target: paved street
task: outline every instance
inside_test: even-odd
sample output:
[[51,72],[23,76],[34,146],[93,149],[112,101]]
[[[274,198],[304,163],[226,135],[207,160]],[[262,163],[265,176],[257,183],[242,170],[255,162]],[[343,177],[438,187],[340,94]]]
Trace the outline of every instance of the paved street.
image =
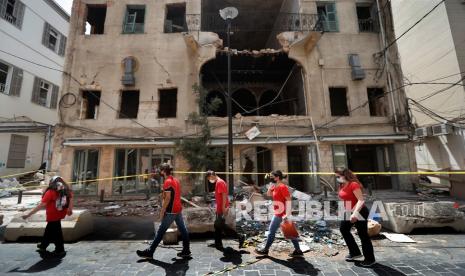
[[[206,247],[206,241],[194,240],[192,246],[193,257],[189,260],[183,260],[175,257],[179,247],[163,247],[156,250],[156,260],[150,261],[141,260],[135,255],[135,250],[145,247],[144,241],[85,241],[65,245],[69,254],[62,260],[41,260],[35,251],[35,243],[6,243],[0,244],[0,273],[4,275],[13,273],[17,275],[35,273],[41,275],[203,275],[213,272],[219,272],[215,275],[245,275],[250,276],[283,275],[465,275],[465,242],[464,235],[442,234],[435,235],[418,235],[412,236],[418,243],[410,245],[392,243],[387,240],[374,241],[375,248],[379,264],[371,269],[362,268],[341,259],[347,252],[340,252],[336,257],[316,257],[310,252],[304,260],[289,260],[283,255],[272,254],[269,258],[257,259],[250,248],[232,255],[225,256],[222,252]],[[220,272],[225,268],[234,268],[224,273]],[[235,246],[231,240],[226,243]]]

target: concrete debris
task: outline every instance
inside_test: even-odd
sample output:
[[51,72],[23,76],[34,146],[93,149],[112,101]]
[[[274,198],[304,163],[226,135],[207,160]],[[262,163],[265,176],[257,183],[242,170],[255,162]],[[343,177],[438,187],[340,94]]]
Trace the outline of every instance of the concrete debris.
[[389,233],[383,232],[381,234],[391,241],[395,242],[404,243],[416,243],[416,241],[415,241],[406,235],[402,234]]
[[19,182],[16,178],[5,179],[1,179],[0,177],[0,189],[7,189],[18,188],[22,188],[21,184]]
[[114,205],[110,206],[104,207],[104,210],[118,209],[122,207],[118,205]]
[[89,210],[93,215],[100,216],[111,216],[115,217],[124,216],[149,216],[153,215],[157,217],[159,214],[160,202],[158,198],[154,197],[148,200],[135,200],[112,202],[101,202],[97,200],[84,198],[77,198],[75,204],[76,207]]

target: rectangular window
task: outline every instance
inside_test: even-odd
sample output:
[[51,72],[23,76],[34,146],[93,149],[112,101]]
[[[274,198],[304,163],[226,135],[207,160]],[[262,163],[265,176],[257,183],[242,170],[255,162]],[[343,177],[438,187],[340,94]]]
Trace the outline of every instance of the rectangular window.
[[127,6],[127,8],[123,25],[123,33],[127,34],[138,33],[144,33],[145,11],[145,5],[129,5],[131,6]]
[[97,119],[100,102],[101,92],[99,91],[82,91],[83,102],[81,111],[82,113],[81,118],[88,119]]
[[74,182],[73,187],[73,192],[77,194],[97,195],[98,182],[92,180],[98,179],[99,158],[100,154],[98,149],[86,149],[82,150],[75,150],[74,155],[73,169],[72,180]]
[[329,88],[330,98],[330,103],[331,115],[334,116],[349,116],[349,112],[347,100],[347,93],[346,88]]
[[54,52],[61,56],[64,56],[66,47],[66,42],[67,38],[57,30],[45,21],[42,39],[42,44]]
[[19,0],[0,0],[0,17],[12,24],[20,29],[22,28],[22,24],[24,16],[25,5]]
[[11,67],[8,65],[4,63],[0,62],[0,92],[5,94],[9,94],[9,86],[11,79]]
[[19,97],[22,84],[23,70],[14,66],[8,64],[0,60],[0,93],[6,94],[11,96],[15,96]]
[[[160,164],[165,163],[173,164],[174,154],[174,148],[159,148],[155,149],[149,148],[136,149],[116,149],[115,154],[115,158],[114,177],[125,177],[113,180],[113,194],[123,194],[146,193],[148,188],[150,192],[159,193],[162,183],[158,170]],[[138,176],[142,174],[146,174],[146,176]]]
[[49,82],[39,78],[35,76],[32,95],[31,101],[42,106],[47,107],[52,109],[56,109],[58,100],[59,87]]
[[177,88],[173,88],[175,89],[160,89],[159,92],[159,103],[158,118],[176,118],[177,110]]
[[87,5],[87,15],[84,34],[89,35],[93,35],[104,34],[104,29],[105,21],[106,17],[107,7],[106,5]]
[[139,91],[137,90],[133,90],[129,91],[122,91],[121,98],[121,104],[120,109],[119,118],[137,118],[139,106]]
[[28,142],[28,136],[17,135],[13,134],[11,137],[9,150],[7,164],[7,168],[24,168],[25,166],[26,157]]
[[338,26],[338,22],[336,10],[336,4],[333,2],[329,3],[325,3],[321,2],[323,3],[317,3],[317,11],[319,19],[322,22],[324,31],[329,32],[338,32],[339,30]]
[[187,32],[186,15],[186,5],[185,3],[182,3],[178,4],[171,4],[166,6],[166,14],[164,28],[164,32],[167,33],[172,33]]
[[387,108],[383,88],[368,88],[367,91],[369,103],[370,116],[386,116],[387,114]]
[[359,4],[357,6],[357,14],[359,29],[360,32],[378,32],[378,25],[377,8],[376,4],[374,4],[370,6]]

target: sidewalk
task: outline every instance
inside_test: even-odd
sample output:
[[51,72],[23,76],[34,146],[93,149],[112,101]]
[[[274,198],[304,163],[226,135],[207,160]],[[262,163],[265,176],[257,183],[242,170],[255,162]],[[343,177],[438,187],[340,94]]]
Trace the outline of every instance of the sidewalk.
[[[135,255],[135,250],[143,248],[147,245],[142,241],[85,241],[66,245],[67,255],[63,260],[41,260],[35,251],[35,243],[6,243],[0,244],[0,274],[14,273],[17,275],[34,273],[40,275],[202,275],[212,272],[219,272],[226,268],[235,268],[223,273],[219,273],[215,275],[235,275],[260,276],[273,275],[277,276],[290,275],[465,275],[465,235],[439,234],[435,235],[418,235],[412,236],[418,243],[409,245],[393,243],[387,240],[374,241],[375,249],[379,264],[370,270],[343,261],[346,251],[334,257],[313,257],[310,251],[305,259],[287,260],[287,256],[273,254],[268,258],[258,259],[250,247],[236,254],[226,256],[221,252],[206,246],[206,241],[193,241],[192,245],[193,259],[187,260],[175,258],[179,246],[158,248],[155,254],[156,260],[151,261],[141,260]],[[236,243],[227,240],[225,244],[236,248]]]

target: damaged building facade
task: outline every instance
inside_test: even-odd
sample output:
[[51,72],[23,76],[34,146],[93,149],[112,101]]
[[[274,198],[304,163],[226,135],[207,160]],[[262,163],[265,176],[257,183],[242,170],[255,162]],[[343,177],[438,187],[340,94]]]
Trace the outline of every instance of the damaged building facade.
[[[221,105],[208,117],[212,133],[211,146],[224,149],[224,160],[213,170],[227,171],[227,52],[231,51],[231,87],[234,148],[234,171],[253,174],[235,174],[235,183],[264,184],[264,174],[276,168],[287,172],[331,172],[338,167],[348,167],[355,171],[372,172],[409,171],[416,169],[414,149],[410,141],[405,95],[401,87],[402,75],[397,63],[397,50],[395,46],[383,51],[385,42],[393,40],[389,6],[383,1],[337,0],[333,1],[285,0],[251,1],[247,0],[224,1],[216,0],[161,1],[137,0],[111,1],[99,0],[74,0],[65,69],[72,76],[65,76],[59,109],[61,122],[55,133],[53,168],[67,179],[77,182],[74,187],[77,193],[95,195],[102,189],[108,195],[121,195],[145,192],[147,177],[119,177],[150,173],[161,162],[171,161],[177,171],[189,171],[189,165],[181,155],[176,153],[175,140],[195,136],[199,131],[189,120],[189,114],[201,111],[193,87],[199,86],[205,92],[207,104],[214,101]],[[378,175],[361,176],[363,182],[375,189],[411,190],[414,178],[409,176]],[[306,192],[321,192],[320,178],[326,178],[331,186],[335,184],[331,176],[290,174],[289,185]],[[227,47],[225,23],[218,11],[228,6],[235,6],[240,13],[232,22],[230,48]],[[183,182],[183,193],[202,190],[202,183],[195,185],[185,173],[177,173]]]

